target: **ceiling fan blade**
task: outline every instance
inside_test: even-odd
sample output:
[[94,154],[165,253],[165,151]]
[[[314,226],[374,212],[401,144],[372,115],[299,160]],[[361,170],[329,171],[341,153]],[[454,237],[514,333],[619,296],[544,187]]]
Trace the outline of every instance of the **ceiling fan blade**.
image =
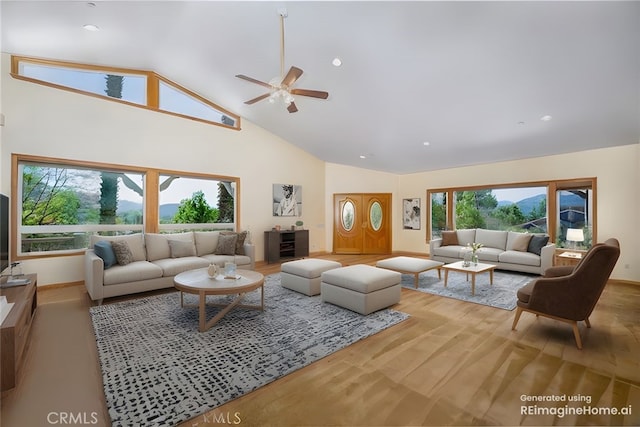
[[289,112],[290,113],[294,113],[298,111],[298,110],[294,102],[291,102],[287,108],[287,109]]
[[317,98],[325,99],[329,96],[328,92],[312,90],[304,89],[293,89],[289,92],[293,95],[299,95]]
[[250,105],[262,100],[270,96],[270,93],[267,93],[245,102],[244,102],[245,104]]
[[271,88],[273,87],[269,84],[255,79],[244,75],[238,74],[240,75],[236,75],[236,77],[253,83],[269,88]]
[[282,85],[285,86],[289,87],[303,74],[303,70],[294,66],[292,66],[285,77],[284,77],[282,81]]

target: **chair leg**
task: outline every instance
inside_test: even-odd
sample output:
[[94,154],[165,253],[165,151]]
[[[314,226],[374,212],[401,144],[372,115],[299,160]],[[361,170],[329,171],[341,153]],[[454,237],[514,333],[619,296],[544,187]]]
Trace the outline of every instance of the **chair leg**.
[[516,309],[515,317],[512,326],[512,330],[516,330],[516,327],[523,310],[522,309],[522,308],[518,306]]
[[589,320],[588,317],[583,321],[585,321],[587,328],[591,328],[591,325]]
[[572,322],[572,326],[576,342],[577,348],[581,350],[582,348],[582,343],[580,334],[577,323],[576,321]]

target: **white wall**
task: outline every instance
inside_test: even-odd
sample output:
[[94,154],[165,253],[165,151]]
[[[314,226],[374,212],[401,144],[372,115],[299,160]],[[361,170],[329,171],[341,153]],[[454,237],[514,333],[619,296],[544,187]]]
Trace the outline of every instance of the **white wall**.
[[[278,137],[243,119],[241,131],[235,131],[172,116],[21,81],[9,76],[9,55],[2,54],[2,104],[7,123],[3,129],[2,149],[0,159],[0,191],[6,194],[10,192],[10,157],[15,153],[165,169],[226,175],[240,178],[241,207],[239,222],[242,229],[250,229],[255,244],[258,261],[263,259],[263,232],[276,224],[288,227],[298,219],[313,225],[310,231],[310,245],[317,251],[325,251],[324,163]],[[25,260],[23,264],[25,272],[38,272],[38,285],[79,281],[83,280],[82,256]],[[272,186],[275,182],[302,185],[303,214],[301,218],[273,218],[272,213]],[[283,110],[283,121],[288,118]]]
[[[398,197],[394,203],[399,204],[398,199],[421,197],[421,212],[426,213],[426,190],[430,188],[439,188],[472,185],[490,185],[508,182],[518,182],[589,177],[597,177],[597,237],[600,242],[610,237],[619,238],[621,245],[621,255],[612,276],[618,279],[640,281],[640,231],[638,221],[640,209],[640,144],[529,159],[451,169],[400,176]],[[405,250],[418,252],[426,250],[426,219],[423,213],[421,221],[422,232],[405,230],[395,235],[397,246]]]

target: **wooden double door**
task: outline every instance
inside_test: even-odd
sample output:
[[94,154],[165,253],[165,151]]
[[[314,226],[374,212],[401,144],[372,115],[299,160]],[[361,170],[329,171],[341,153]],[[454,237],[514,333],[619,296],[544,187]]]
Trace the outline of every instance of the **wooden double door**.
[[348,194],[334,194],[334,215],[333,254],[386,254],[391,253],[392,246],[391,237],[391,193],[350,193]]

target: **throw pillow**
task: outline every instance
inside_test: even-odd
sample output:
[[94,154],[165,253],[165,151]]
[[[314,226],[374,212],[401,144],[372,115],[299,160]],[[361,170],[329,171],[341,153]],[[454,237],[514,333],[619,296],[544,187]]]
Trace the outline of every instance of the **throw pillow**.
[[511,242],[511,248],[509,249],[516,251],[527,252],[532,235],[523,233],[521,234],[513,236]]
[[219,234],[228,235],[235,235],[237,236],[235,252],[236,255],[245,255],[244,247],[244,243],[246,239],[247,235],[247,231],[244,231],[239,233],[233,232],[224,231]]
[[236,248],[237,236],[235,233],[231,234],[224,234],[220,233],[218,240],[218,245],[216,249],[215,254],[220,255],[234,255]]
[[528,245],[527,251],[533,253],[537,255],[541,255],[541,250],[548,242],[550,236],[542,235],[533,235]]
[[129,246],[128,242],[124,240],[116,240],[112,242],[112,247],[116,257],[117,263],[120,265],[125,265],[130,264],[133,260],[133,255]]
[[105,270],[116,264],[117,260],[111,242],[104,240],[100,240],[94,244],[94,250],[95,254],[103,260]]
[[458,243],[457,232],[455,231],[442,231],[442,241],[441,246],[456,245],[460,244]]
[[177,258],[191,256],[195,256],[195,247],[193,242],[189,241],[171,240],[167,240],[170,248],[170,252],[171,258]]

